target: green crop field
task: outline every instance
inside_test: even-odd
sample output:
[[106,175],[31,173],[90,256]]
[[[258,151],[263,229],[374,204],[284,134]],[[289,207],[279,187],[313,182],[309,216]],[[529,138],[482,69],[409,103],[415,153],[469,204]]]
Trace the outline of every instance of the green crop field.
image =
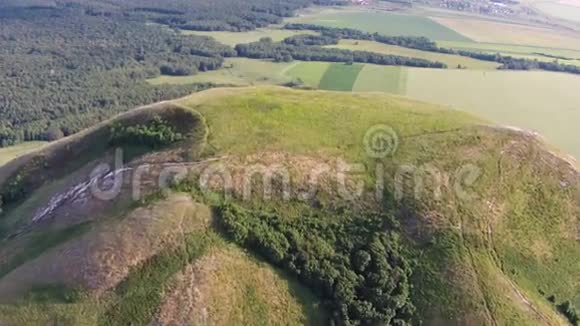
[[423,36],[428,37],[434,40],[455,41],[471,41],[468,37],[462,35],[449,28],[442,25],[428,18],[418,16],[379,12],[366,11],[354,9],[320,9],[307,12],[298,17],[287,19],[287,22],[298,23],[308,23],[333,27],[345,27],[358,29],[370,32],[377,32],[386,35]]
[[572,75],[559,73],[532,71],[527,72],[509,71],[492,71],[486,72],[461,70],[407,69],[406,95],[413,98],[454,107],[503,124],[516,126],[537,131],[545,137],[548,142],[580,159],[580,131],[577,126],[580,119],[580,92],[580,77]]
[[353,86],[357,79],[359,74],[363,67],[363,65],[357,64],[351,64],[351,65],[340,63],[334,63],[329,66],[321,80],[319,86],[320,89],[328,90],[351,91],[353,88]]
[[487,43],[461,42],[438,42],[438,46],[460,50],[477,51],[491,53],[498,53],[515,57],[528,58],[544,61],[552,61],[555,59],[548,56],[557,56],[572,59],[570,60],[566,60],[558,59],[559,62],[569,64],[580,65],[580,51],[576,50],[556,48],[507,44]]
[[180,31],[184,34],[209,36],[212,37],[221,43],[233,46],[239,44],[259,41],[262,37],[269,37],[274,41],[280,41],[288,37],[301,34],[317,34],[316,32],[310,31],[296,31],[271,28],[261,28],[256,30],[244,32],[235,32],[213,31],[208,32],[202,31]]
[[286,75],[290,76],[293,79],[299,79],[303,81],[306,86],[318,88],[321,80],[331,63],[325,62],[299,62],[299,63],[291,67],[287,70]]
[[385,92],[397,94],[404,94],[406,85],[406,69],[402,67],[384,66],[366,64],[363,68],[360,73],[358,78],[353,86],[353,91],[372,91]]
[[[372,41],[345,40],[341,40],[338,45],[328,46],[331,47],[353,50],[366,51],[417,58],[433,61],[438,61],[447,64],[449,68],[453,69],[458,67],[459,64],[464,68],[488,70],[497,68],[499,64],[492,62],[483,61],[461,56],[424,51],[395,46]],[[471,44],[466,42],[465,44]]]
[[251,85],[270,84],[281,84],[300,79],[306,86],[318,88],[321,79],[330,65],[328,62],[306,62],[296,61],[288,63],[279,63],[271,61],[242,58],[227,58],[223,69],[212,71],[204,72],[191,76],[162,76],[147,80],[151,85],[172,84],[213,83],[217,85],[246,86]]
[[258,60],[243,58],[227,58],[224,64],[224,69],[199,73],[191,76],[162,76],[148,80],[149,83],[154,85],[167,84],[213,83],[223,85],[232,85],[239,86],[259,84],[277,84],[286,82],[290,80],[285,73],[299,63],[295,62],[289,63],[277,63],[272,61]]
[[576,125],[580,119],[580,110],[577,105],[580,101],[580,80],[577,76],[559,73],[536,71],[500,71],[448,70],[381,66],[368,64],[350,66],[342,64],[331,64],[318,85],[320,89],[364,92],[378,91],[402,95],[428,102],[445,105],[474,114],[501,124],[515,126],[536,131],[545,136],[548,142],[580,159],[580,134]]
[[27,142],[18,145],[2,148],[0,148],[0,166],[4,165],[11,160],[17,157],[25,154],[35,150],[45,145],[47,142]]

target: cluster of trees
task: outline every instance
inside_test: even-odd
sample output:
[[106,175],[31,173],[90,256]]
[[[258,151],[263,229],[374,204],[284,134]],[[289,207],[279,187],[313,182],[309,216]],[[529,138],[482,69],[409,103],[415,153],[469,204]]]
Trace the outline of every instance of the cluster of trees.
[[246,44],[237,44],[236,49],[238,56],[259,59],[273,59],[277,61],[290,61],[294,60],[338,62],[351,63],[355,62],[364,63],[370,63],[382,65],[399,65],[416,67],[447,68],[445,64],[422,59],[393,55],[388,55],[365,51],[353,51],[344,49],[326,48],[316,45],[307,45],[319,42],[325,42],[325,37],[303,36],[305,37],[291,37],[289,41],[275,42],[268,38],[264,38],[257,42]]
[[340,39],[368,40],[393,45],[427,51],[436,51],[438,48],[436,43],[425,37],[403,36],[388,36],[377,33],[371,33],[349,28],[338,28],[309,24],[304,24],[295,23],[291,24],[286,24],[284,29],[295,30],[310,30],[320,32],[322,36],[331,39],[335,39],[337,44]]
[[403,256],[399,237],[393,219],[382,215],[331,214],[312,209],[307,215],[296,219],[288,219],[277,214],[248,209],[232,203],[225,203],[219,208],[221,224],[224,230],[236,243],[257,253],[273,264],[296,276],[299,280],[310,288],[323,300],[334,321],[339,325],[410,325],[414,310],[409,295],[410,290],[409,279],[411,272],[410,265]]
[[287,24],[284,28],[292,30],[311,30],[320,32],[322,36],[317,40],[322,41],[327,41],[345,39],[366,40],[370,40],[382,43],[426,51],[464,56],[480,60],[502,63],[499,69],[518,70],[531,70],[536,69],[549,71],[564,72],[576,74],[580,74],[580,66],[560,63],[556,61],[550,62],[545,62],[523,58],[516,58],[509,56],[504,56],[498,53],[474,52],[470,51],[441,48],[434,42],[425,37],[393,36],[387,36],[376,33],[369,33],[354,29],[346,28],[338,28],[322,26],[310,24]]
[[184,137],[181,133],[177,132],[173,126],[158,116],[156,116],[148,124],[124,125],[120,123],[112,125],[110,128],[110,137],[109,144],[115,146],[123,146],[127,145],[132,146],[144,146],[155,149],[163,147],[184,139]]

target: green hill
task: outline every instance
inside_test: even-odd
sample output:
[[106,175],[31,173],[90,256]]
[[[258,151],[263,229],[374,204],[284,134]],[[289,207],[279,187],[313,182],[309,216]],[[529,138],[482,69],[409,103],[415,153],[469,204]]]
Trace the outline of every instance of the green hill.
[[175,101],[137,109],[69,138],[53,143],[0,167],[0,192],[4,203],[0,219],[0,324],[15,325],[145,325],[196,324],[204,325],[321,324],[333,320],[347,324],[493,325],[563,325],[576,322],[574,306],[580,307],[579,176],[576,166],[553,153],[531,133],[492,125],[464,113],[388,95],[293,90],[279,87],[213,89]]

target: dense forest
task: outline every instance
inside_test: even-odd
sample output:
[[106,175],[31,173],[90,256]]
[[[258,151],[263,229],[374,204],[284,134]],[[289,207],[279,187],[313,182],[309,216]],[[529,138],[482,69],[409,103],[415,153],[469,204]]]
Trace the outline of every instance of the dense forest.
[[552,62],[546,62],[529,59],[506,56],[496,53],[475,52],[462,50],[458,50],[439,47],[436,43],[424,37],[396,36],[387,36],[376,33],[369,33],[355,29],[345,28],[336,28],[310,24],[286,24],[284,28],[292,30],[308,30],[319,31],[322,36],[318,39],[328,41],[325,45],[332,44],[338,44],[339,39],[370,40],[387,44],[426,51],[458,55],[485,61],[497,62],[503,64],[497,69],[520,70],[532,70],[536,69],[550,71],[580,74],[580,66],[560,63],[556,60]]
[[319,210],[309,208],[300,218],[288,218],[279,213],[248,209],[228,201],[219,207],[219,221],[223,229],[234,242],[255,252],[270,262],[295,276],[312,290],[323,302],[333,321],[332,325],[410,325],[415,309],[410,300],[410,288],[411,264],[404,257],[397,224],[391,216],[384,215],[361,214],[345,212],[333,214]]
[[[200,0],[170,0],[161,2],[150,0],[125,0],[112,2],[104,0],[73,0],[67,1],[41,0],[5,0],[0,3],[0,106],[0,147],[28,140],[53,140],[76,132],[111,116],[136,106],[185,95],[212,85],[151,86],[145,80],[162,74],[173,75],[190,75],[198,72],[220,68],[224,57],[237,55],[234,50],[207,37],[183,35],[160,23],[182,28],[232,30],[247,30],[275,22],[281,22],[282,17],[290,15],[297,9],[312,4],[312,0],[218,0],[209,2]],[[314,2],[320,4],[337,2],[320,0]]]
[[269,38],[264,38],[257,42],[246,44],[237,44],[236,49],[238,56],[259,59],[273,59],[276,61],[290,61],[294,60],[311,61],[341,62],[348,63],[358,62],[359,63],[369,63],[381,65],[397,65],[417,67],[442,68],[448,67],[440,62],[435,62],[423,59],[377,53],[366,51],[354,51],[343,49],[325,48],[318,45],[334,44],[330,38],[308,35],[302,36],[298,36],[289,38],[281,42],[274,42]]

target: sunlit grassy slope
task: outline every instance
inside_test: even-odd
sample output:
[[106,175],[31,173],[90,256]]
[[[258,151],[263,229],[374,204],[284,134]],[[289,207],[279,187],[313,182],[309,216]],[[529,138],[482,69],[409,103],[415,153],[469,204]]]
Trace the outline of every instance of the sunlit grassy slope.
[[4,148],[0,148],[0,166],[1,166],[13,159],[20,156],[37,149],[41,147],[47,143],[44,142],[27,142],[19,145],[11,146]]
[[[477,199],[467,202],[458,201],[449,188],[443,191],[448,194],[438,201],[427,194],[416,203],[425,218],[417,223],[431,225],[422,231],[432,236],[428,244],[417,247],[420,260],[416,278],[416,299],[423,319],[444,322],[457,318],[465,322],[532,325],[543,321],[552,324],[564,324],[563,320],[545,297],[552,294],[561,300],[569,299],[580,305],[580,288],[576,281],[580,276],[580,264],[572,257],[580,255],[575,228],[578,222],[577,174],[572,173],[569,166],[543,151],[532,137],[505,130],[475,127],[482,122],[466,114],[396,97],[373,95],[293,91],[275,88],[253,88],[241,90],[216,90],[208,97],[193,96],[180,102],[199,111],[206,117],[211,130],[209,144],[216,153],[237,155],[259,151],[281,151],[325,157],[342,157],[348,160],[372,164],[373,160],[367,157],[361,143],[367,128],[377,124],[390,124],[398,133],[402,143],[396,155],[383,161],[392,172],[404,165],[419,167],[436,166],[450,183],[463,166],[476,166],[483,174],[474,187]],[[372,179],[374,173],[367,171]]]

